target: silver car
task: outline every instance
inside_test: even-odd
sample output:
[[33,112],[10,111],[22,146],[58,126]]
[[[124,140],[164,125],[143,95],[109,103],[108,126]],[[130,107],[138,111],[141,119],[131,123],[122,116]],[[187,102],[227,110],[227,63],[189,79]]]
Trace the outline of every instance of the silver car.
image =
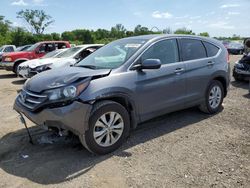
[[105,154],[113,151],[121,145],[129,134],[130,130],[135,129],[139,123],[167,113],[186,108],[197,106],[204,112],[210,114],[216,113],[220,110],[229,85],[229,74],[228,53],[224,46],[218,41],[213,39],[195,36],[177,35],[145,35],[117,40],[99,49],[81,61],[76,65],[69,68],[61,68],[44,72],[35,76],[26,82],[22,90],[15,100],[14,109],[28,117],[32,121],[38,125],[68,130],[79,136],[81,142],[89,151],[99,154]]

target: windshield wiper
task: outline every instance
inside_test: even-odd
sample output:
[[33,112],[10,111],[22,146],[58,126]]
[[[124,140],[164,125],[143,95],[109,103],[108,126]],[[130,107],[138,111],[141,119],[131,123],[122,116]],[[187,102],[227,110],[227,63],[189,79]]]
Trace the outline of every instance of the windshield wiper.
[[97,69],[97,66],[93,65],[76,65],[76,67],[80,67],[92,69]]

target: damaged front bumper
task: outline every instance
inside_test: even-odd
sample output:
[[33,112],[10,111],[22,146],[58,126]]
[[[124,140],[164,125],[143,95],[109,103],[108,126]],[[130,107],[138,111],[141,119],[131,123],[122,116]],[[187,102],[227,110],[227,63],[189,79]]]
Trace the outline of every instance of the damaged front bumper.
[[49,127],[55,127],[59,129],[69,130],[70,131],[79,136],[84,134],[85,132],[88,128],[88,123],[89,117],[92,107],[92,105],[83,103],[76,101],[66,106],[55,108],[46,108],[38,112],[32,112],[28,110],[17,100],[16,100],[14,104],[14,108],[17,112],[21,113],[26,116],[26,117],[37,125],[39,125]]

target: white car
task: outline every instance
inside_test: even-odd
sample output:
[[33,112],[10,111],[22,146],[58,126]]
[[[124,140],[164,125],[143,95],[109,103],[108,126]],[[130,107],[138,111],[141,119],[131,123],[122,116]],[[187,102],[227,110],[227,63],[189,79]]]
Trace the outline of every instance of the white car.
[[17,72],[18,76],[25,78],[28,78],[28,69],[31,67],[37,66],[37,65],[41,64],[41,65],[45,63],[50,62],[52,58],[54,58],[62,53],[68,49],[59,49],[48,53],[42,57],[37,59],[29,60],[22,63],[18,66]]
[[65,66],[70,66],[83,59],[96,50],[103,46],[103,44],[90,44],[86,45],[81,45],[74,47],[68,49],[52,58],[49,58],[41,59],[38,61],[32,61],[34,62],[27,61],[23,63],[19,66],[19,73],[18,73],[21,77],[28,78],[29,78],[41,72],[48,70]]

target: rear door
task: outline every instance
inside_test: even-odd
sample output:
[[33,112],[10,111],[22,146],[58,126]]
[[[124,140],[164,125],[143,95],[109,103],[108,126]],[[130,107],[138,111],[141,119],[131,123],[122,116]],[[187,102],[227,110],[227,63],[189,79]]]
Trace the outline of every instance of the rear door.
[[140,62],[146,59],[160,59],[162,64],[161,68],[156,70],[151,70],[135,71],[135,74],[137,74],[136,89],[137,100],[139,105],[139,109],[141,116],[141,120],[143,121],[170,111],[183,108],[184,106],[183,99],[185,95],[185,71],[184,64],[179,61],[179,54],[178,47],[176,39],[165,39],[154,44],[148,49],[144,52],[140,58]]
[[215,60],[214,56],[219,52],[219,48],[209,43],[196,39],[184,38],[179,39],[181,49],[181,57],[185,66],[186,70],[187,93],[186,98],[187,96],[187,101],[186,105],[189,106],[193,104],[199,103],[200,101],[204,99],[204,94],[211,76],[215,70]]

